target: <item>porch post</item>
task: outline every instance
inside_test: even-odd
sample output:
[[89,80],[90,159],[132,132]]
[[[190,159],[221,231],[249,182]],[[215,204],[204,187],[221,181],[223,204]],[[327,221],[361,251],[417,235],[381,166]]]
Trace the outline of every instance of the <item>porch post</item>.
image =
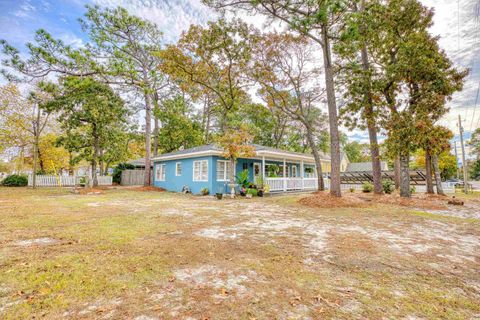
[[287,190],[287,186],[286,169],[286,160],[284,157],[283,162],[283,187],[285,193]]
[[264,181],[265,184],[266,173],[265,175],[265,156],[262,156],[262,178]]
[[303,191],[304,189],[304,164],[303,160],[301,160],[300,167],[300,171],[301,183],[301,187]]

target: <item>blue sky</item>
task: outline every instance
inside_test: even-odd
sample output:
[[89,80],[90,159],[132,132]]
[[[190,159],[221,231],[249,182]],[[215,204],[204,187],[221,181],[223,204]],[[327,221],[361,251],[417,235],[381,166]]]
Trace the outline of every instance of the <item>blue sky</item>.
[[[131,13],[150,20],[158,24],[163,31],[167,42],[174,42],[182,31],[187,29],[191,23],[204,23],[210,19],[215,19],[215,13],[201,4],[201,0],[17,0],[0,0],[0,39],[5,39],[20,50],[25,51],[25,43],[32,40],[36,29],[44,28],[56,37],[73,46],[79,46],[86,42],[87,38],[81,29],[78,20],[85,12],[85,4],[95,4],[108,7],[123,6]],[[465,119],[463,125],[467,133],[480,126],[480,96],[475,109],[476,94],[480,85],[480,25],[479,10],[480,2],[476,0],[420,0],[427,6],[434,8],[436,13],[431,33],[440,37],[439,43],[458,67],[471,69],[471,73],[466,82],[464,91],[455,95],[453,100],[449,104],[451,110],[449,114],[442,119],[442,124],[449,127],[455,132],[459,132],[456,125],[458,113]],[[259,17],[249,17],[243,14],[238,14],[248,22],[261,27],[263,19]],[[359,140],[366,140],[366,135],[362,132],[348,132],[352,139]]]

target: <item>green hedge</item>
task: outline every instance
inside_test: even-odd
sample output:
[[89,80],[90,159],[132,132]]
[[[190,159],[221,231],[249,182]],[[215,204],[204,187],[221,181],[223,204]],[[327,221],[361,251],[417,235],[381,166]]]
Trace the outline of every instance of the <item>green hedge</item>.
[[26,175],[21,175],[13,174],[8,176],[2,181],[2,185],[5,186],[13,187],[26,186],[28,185],[28,176]]

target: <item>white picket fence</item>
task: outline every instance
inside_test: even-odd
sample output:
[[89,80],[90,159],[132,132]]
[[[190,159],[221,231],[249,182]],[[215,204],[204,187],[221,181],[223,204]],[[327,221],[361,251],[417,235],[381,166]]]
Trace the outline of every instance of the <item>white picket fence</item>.
[[[79,185],[81,176],[66,176],[44,175],[36,175],[36,186],[41,187],[74,187],[75,185]],[[107,186],[112,185],[112,176],[98,176],[97,178],[99,186]],[[33,186],[33,175],[29,175],[28,180],[28,186]]]

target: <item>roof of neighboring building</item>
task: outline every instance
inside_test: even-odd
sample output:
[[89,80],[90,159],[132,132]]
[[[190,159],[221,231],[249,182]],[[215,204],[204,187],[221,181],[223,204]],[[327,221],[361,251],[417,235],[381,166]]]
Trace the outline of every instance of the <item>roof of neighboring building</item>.
[[145,167],[145,158],[140,158],[138,159],[132,160],[128,162],[128,163],[137,167]]
[[[353,172],[368,171],[372,171],[372,163],[370,162],[358,162],[356,163],[348,163],[346,170],[346,172]],[[385,161],[381,161],[381,169],[382,171],[386,171],[388,170],[388,166],[386,162]]]
[[[215,144],[208,144],[187,149],[175,151],[168,153],[160,155],[157,157],[153,158],[153,160],[163,160],[181,158],[187,158],[190,156],[199,155],[221,155],[223,152],[223,148]],[[257,144],[252,144],[255,150],[257,156],[263,156],[276,157],[278,158],[282,157],[286,157],[290,159],[303,159],[311,161],[314,160],[312,155],[310,154],[288,151],[259,145]],[[330,161],[330,157],[326,154],[320,151],[320,156],[322,160],[326,161]]]

